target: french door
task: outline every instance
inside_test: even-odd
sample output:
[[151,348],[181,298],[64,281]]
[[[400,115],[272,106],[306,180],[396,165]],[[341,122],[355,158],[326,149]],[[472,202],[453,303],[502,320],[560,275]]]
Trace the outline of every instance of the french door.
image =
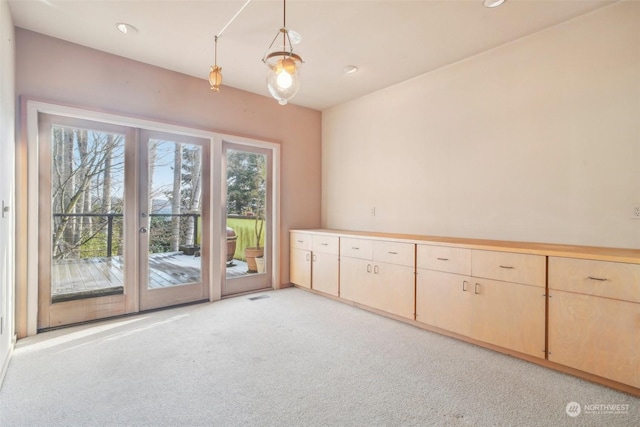
[[208,218],[208,200],[209,188],[204,184],[209,182],[207,143],[201,139],[156,132],[141,131],[139,148],[140,172],[138,206],[139,227],[138,231],[140,256],[139,282],[140,310],[145,310],[201,300],[208,299],[208,291],[209,263],[202,263],[209,256],[209,221],[202,221]]
[[209,140],[72,118],[39,114],[39,179],[38,328],[46,328],[201,300],[208,299],[209,263],[202,260],[208,259],[210,242],[209,183]]
[[271,288],[272,284],[272,239],[271,232],[273,224],[273,200],[272,168],[273,155],[271,150],[254,146],[223,141],[223,168],[226,178],[226,192],[225,225],[227,240],[226,273],[222,288],[222,296],[225,296]]

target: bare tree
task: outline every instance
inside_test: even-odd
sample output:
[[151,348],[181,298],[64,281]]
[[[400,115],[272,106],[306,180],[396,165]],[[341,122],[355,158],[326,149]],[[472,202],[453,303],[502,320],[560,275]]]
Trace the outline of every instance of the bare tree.
[[123,166],[122,155],[118,165],[113,164],[113,152],[116,146],[122,146],[123,137],[94,132],[54,127],[53,134],[52,161],[52,204],[54,215],[53,241],[55,258],[66,258],[76,254],[80,247],[95,237],[106,225],[105,221],[98,227],[80,227],[83,221],[76,221],[76,214],[92,214],[93,200],[99,196],[99,177],[103,177],[102,199],[111,192],[110,188],[104,189],[104,178],[107,173],[108,188],[112,186],[112,177],[114,173],[121,173]]
[[107,137],[107,142],[105,147],[104,164],[102,187],[101,207],[103,212],[107,213],[111,212],[112,199],[111,195],[112,189],[112,162],[114,139],[113,135],[109,134]]
[[[74,196],[75,185],[74,160],[73,162],[75,132],[71,129],[65,128],[63,132],[63,148],[62,148],[64,179],[64,190],[63,203],[66,208],[65,213],[76,213],[76,208],[77,200]],[[68,217],[66,221],[70,222],[69,226],[65,226],[64,232],[65,240],[68,241],[72,241],[76,239],[75,231],[76,217]],[[75,199],[73,203],[71,203],[71,199]]]
[[182,163],[182,152],[183,147],[181,143],[175,143],[174,162],[173,193],[172,191],[172,215],[171,248],[172,251],[178,251],[180,242],[180,219],[181,207]]
[[154,189],[154,176],[157,157],[157,144],[156,140],[149,140],[148,153],[148,196],[149,198],[148,203],[147,214],[154,213],[153,199]]
[[[200,209],[201,193],[202,159],[202,149],[198,146],[192,146],[188,148],[185,146],[183,156],[184,160],[183,167],[182,180],[183,186],[182,191],[183,207],[191,213],[199,213]],[[185,234],[186,243],[190,245],[196,244],[194,233],[197,217],[190,217],[187,223]]]
[[[87,171],[87,167],[86,162],[88,154],[88,135],[86,130],[80,129],[76,131],[76,137],[79,157],[81,168],[78,173],[83,181],[90,178],[86,177]],[[91,185],[86,185],[75,213],[89,213],[91,210],[92,201],[91,190]],[[76,228],[74,232],[74,238],[77,239],[85,229],[91,232],[92,218],[88,216],[86,217],[82,216],[76,224]]]

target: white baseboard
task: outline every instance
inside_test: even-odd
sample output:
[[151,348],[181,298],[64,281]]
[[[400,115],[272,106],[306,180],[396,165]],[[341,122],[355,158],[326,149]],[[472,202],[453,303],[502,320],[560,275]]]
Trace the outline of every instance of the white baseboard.
[[0,368],[0,389],[1,389],[6,372],[7,372],[10,361],[17,339],[17,335],[14,335],[13,337],[7,353],[3,359],[2,360],[2,365]]

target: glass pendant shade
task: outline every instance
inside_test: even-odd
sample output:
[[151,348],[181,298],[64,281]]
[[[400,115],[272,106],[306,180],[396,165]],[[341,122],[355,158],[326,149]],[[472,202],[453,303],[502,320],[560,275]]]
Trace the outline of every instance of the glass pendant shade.
[[219,92],[221,83],[222,83],[222,78],[221,67],[217,66],[211,66],[211,67],[209,75],[209,81],[211,88],[214,92]]
[[302,60],[298,55],[282,48],[268,52],[264,60],[267,66],[267,86],[270,94],[282,105],[286,105],[288,101],[295,96],[299,89],[300,85],[300,69],[302,65]]

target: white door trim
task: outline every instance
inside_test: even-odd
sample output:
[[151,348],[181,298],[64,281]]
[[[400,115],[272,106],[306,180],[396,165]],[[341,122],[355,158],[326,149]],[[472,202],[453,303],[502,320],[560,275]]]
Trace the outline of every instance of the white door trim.
[[[26,283],[20,285],[20,293],[26,297],[26,313],[21,305],[16,308],[17,324],[26,319],[26,336],[37,334],[38,288],[38,199],[39,195],[38,180],[39,167],[38,158],[38,114],[43,113],[64,116],[156,131],[167,132],[208,139],[210,143],[211,175],[210,189],[214,192],[222,193],[222,144],[223,140],[269,149],[273,151],[273,199],[271,214],[273,218],[271,248],[273,252],[272,282],[276,288],[280,286],[280,211],[280,147],[279,143],[201,129],[197,129],[163,122],[77,107],[23,97],[21,134],[17,149],[22,150],[26,153],[27,182],[27,194],[17,194],[16,198],[26,199],[26,203],[16,203],[17,207],[26,206],[15,213],[27,218],[27,242]],[[218,241],[220,245],[212,244],[208,261],[211,267],[209,298],[212,302],[220,299],[222,282],[226,271],[223,267],[226,247],[226,236],[222,231],[223,227],[213,226],[211,232],[212,243]],[[225,202],[220,198],[210,197],[212,224],[220,224],[224,221],[222,210]]]

